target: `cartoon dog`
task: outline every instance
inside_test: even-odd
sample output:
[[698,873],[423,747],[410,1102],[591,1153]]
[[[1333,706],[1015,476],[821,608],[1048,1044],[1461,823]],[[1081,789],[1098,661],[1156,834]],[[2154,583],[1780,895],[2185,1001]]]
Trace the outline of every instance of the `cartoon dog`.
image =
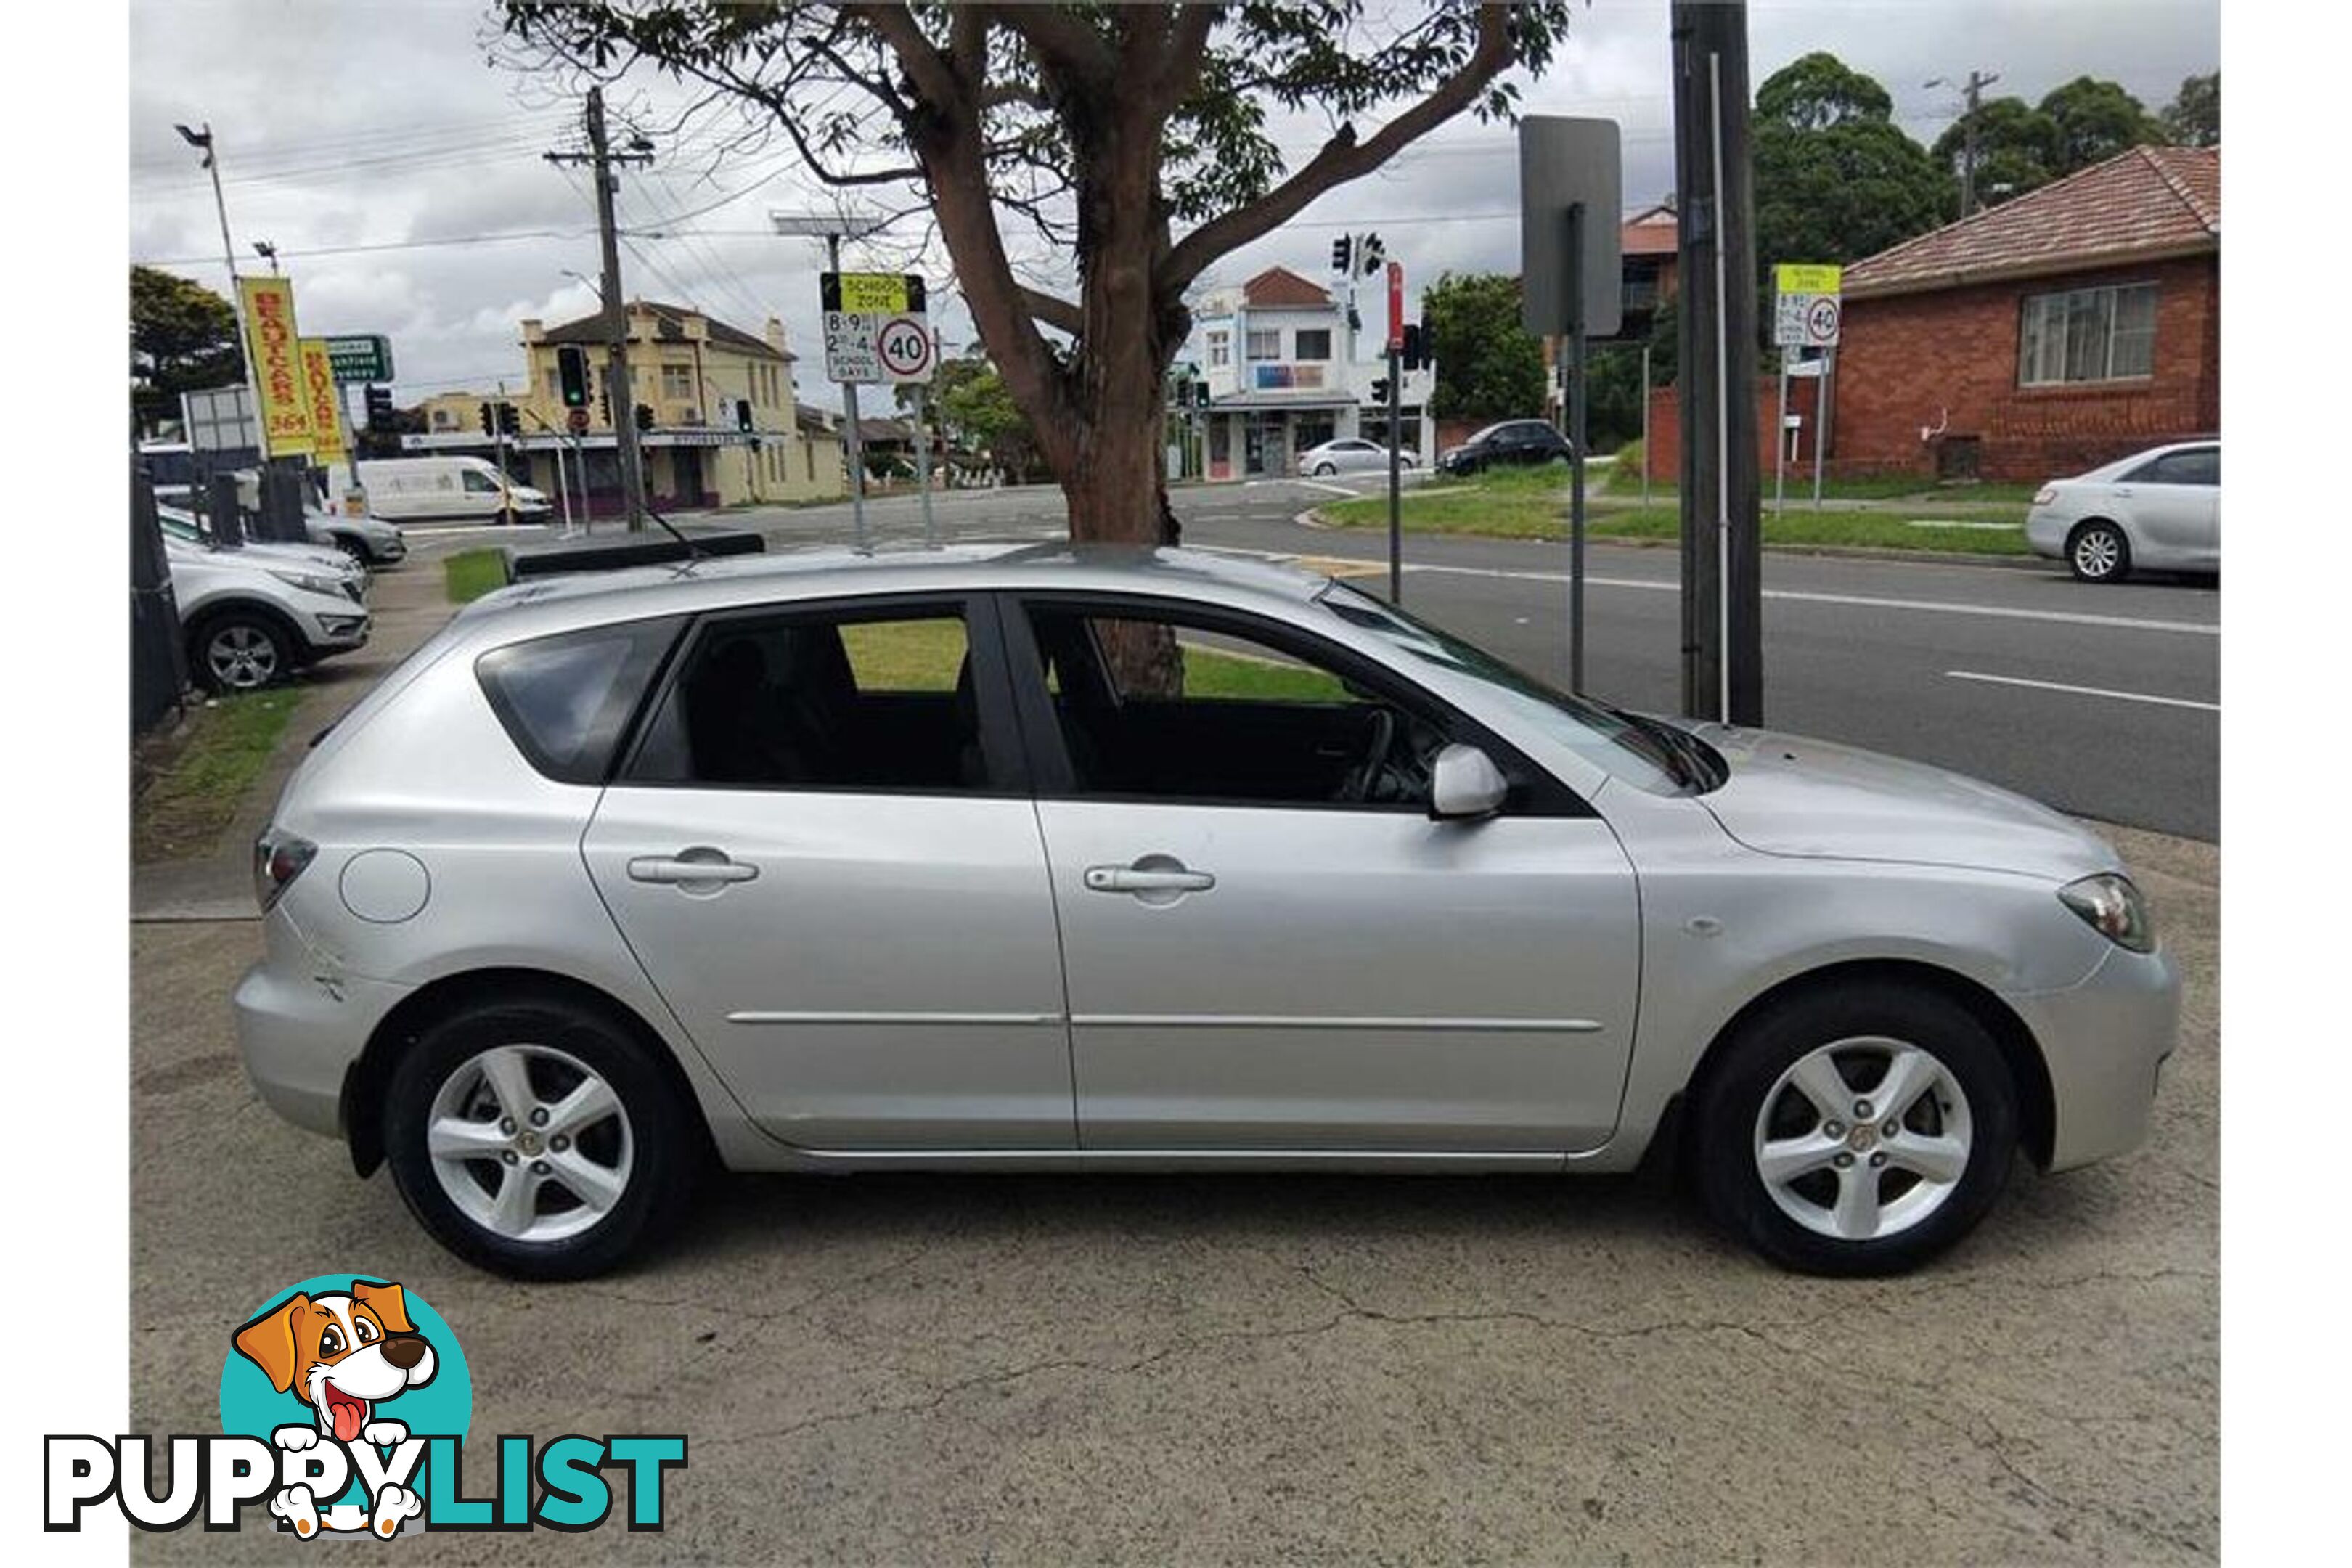
[[[281,1426],[272,1436],[277,1446],[290,1452],[310,1448],[324,1435],[346,1445],[361,1439],[375,1447],[394,1447],[409,1436],[404,1423],[375,1417],[378,1405],[405,1391],[430,1382],[437,1365],[433,1350],[406,1317],[404,1289],[397,1284],[354,1280],[350,1293],[330,1292],[312,1297],[299,1293],[235,1331],[234,1346],[265,1373],[279,1392],[291,1393],[315,1411],[316,1426]],[[386,1539],[396,1533],[403,1520],[421,1510],[421,1501],[402,1486],[383,1486],[369,1512],[367,1527]],[[281,1489],[268,1506],[305,1539],[319,1531],[318,1505],[308,1486],[299,1484]]]

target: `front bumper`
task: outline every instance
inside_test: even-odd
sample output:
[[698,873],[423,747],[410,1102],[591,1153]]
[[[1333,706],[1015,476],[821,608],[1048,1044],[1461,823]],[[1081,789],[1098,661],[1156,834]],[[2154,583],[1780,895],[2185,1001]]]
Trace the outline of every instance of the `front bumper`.
[[2050,1170],[2063,1170],[2128,1152],[2140,1145],[2147,1136],[2159,1068],[2177,1045],[2180,988],[2178,967],[2167,951],[2143,954],[2113,947],[2088,977],[2070,989],[2008,998],[2041,1044],[2053,1089],[2053,1121]]

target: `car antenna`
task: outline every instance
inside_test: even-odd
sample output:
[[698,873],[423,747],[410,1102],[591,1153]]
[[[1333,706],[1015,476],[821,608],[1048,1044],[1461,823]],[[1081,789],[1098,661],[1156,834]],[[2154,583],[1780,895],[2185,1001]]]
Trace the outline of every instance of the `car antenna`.
[[688,565],[705,558],[707,552],[664,518],[649,503],[644,509],[647,515],[683,546],[687,552]]

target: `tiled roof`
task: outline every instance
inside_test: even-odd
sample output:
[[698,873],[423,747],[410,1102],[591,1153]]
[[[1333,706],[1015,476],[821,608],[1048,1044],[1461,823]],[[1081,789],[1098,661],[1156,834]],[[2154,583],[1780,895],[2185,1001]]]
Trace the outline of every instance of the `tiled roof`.
[[[702,316],[707,324],[709,342],[746,353],[792,363],[797,356],[781,352],[762,339],[692,309],[638,299],[626,303],[630,313],[647,312],[655,317],[655,338],[665,341],[684,341],[684,317]],[[601,313],[549,327],[543,333],[542,342],[599,344],[605,342]]]
[[1621,254],[1626,256],[1674,255],[1678,251],[1679,227],[1676,215],[1671,204],[1660,204],[1625,219],[1621,226]]
[[1243,288],[1244,304],[1254,308],[1328,308],[1333,303],[1328,293],[1312,281],[1278,265],[1249,279]]
[[2137,147],[2015,199],[1897,245],[1844,268],[1843,289],[1849,299],[1949,287],[1996,278],[2047,274],[2104,264],[2220,249],[2221,204],[2219,148]]

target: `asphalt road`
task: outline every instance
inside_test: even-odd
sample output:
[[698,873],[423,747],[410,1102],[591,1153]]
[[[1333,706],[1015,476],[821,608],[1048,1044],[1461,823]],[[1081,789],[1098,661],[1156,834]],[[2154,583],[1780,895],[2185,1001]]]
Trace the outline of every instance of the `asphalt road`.
[[[2054,562],[2035,569],[1769,553],[1765,563],[1765,716],[1771,726],[1935,763],[2007,785],[2074,813],[2210,840],[2219,837],[2219,591],[2210,582],[2180,578],[2095,588],[2074,583]],[[1408,535],[1406,605],[1561,682],[1566,679],[1567,552],[1563,544]],[[1668,713],[1680,710],[1678,552],[1594,543],[1588,561],[1587,689],[1605,700]],[[1303,510],[1375,482],[1353,479],[1181,488],[1171,496],[1190,545],[1310,557],[1326,569],[1367,573],[1366,585],[1385,592],[1385,537],[1373,531],[1311,531],[1292,521]],[[935,501],[936,526],[944,539],[1060,538],[1066,530],[1055,489],[950,492]],[[762,529],[777,547],[851,540],[851,509],[842,505],[747,514],[732,520]],[[877,543],[916,542],[925,537],[918,499],[901,494],[868,503],[868,531]]]

